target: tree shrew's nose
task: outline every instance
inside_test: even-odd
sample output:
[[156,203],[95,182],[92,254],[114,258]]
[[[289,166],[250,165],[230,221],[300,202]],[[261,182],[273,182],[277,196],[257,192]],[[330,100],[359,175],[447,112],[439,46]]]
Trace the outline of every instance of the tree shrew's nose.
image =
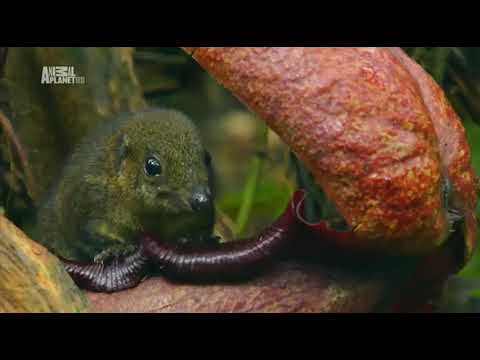
[[209,188],[205,186],[196,186],[193,190],[192,195],[190,201],[191,206],[194,211],[199,211],[206,208],[210,207],[212,199],[211,198],[211,193]]

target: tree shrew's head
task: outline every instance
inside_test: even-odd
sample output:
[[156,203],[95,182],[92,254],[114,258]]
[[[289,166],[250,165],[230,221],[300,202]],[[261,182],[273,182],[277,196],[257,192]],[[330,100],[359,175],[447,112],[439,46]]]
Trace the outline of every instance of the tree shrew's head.
[[118,183],[123,189],[122,193],[128,194],[129,205],[147,231],[155,231],[168,240],[181,237],[200,237],[211,233],[214,221],[214,214],[211,161],[209,153],[204,149],[198,130],[189,118],[178,111],[154,109],[134,114],[121,128],[115,140]]

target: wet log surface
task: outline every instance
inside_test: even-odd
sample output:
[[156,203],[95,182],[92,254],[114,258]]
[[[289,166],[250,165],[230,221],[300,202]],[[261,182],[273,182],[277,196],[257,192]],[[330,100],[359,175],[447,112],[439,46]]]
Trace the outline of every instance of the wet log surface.
[[0,312],[83,312],[87,310],[88,302],[84,295],[74,284],[57,258],[52,255],[43,247],[31,240],[13,224],[4,217],[0,215]]

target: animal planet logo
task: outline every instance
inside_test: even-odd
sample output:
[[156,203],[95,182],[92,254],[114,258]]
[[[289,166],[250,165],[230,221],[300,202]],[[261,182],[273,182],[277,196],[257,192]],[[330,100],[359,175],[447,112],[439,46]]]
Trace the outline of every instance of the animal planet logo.
[[43,66],[41,81],[41,84],[65,84],[72,85],[81,84],[85,84],[85,76],[76,76],[74,66]]

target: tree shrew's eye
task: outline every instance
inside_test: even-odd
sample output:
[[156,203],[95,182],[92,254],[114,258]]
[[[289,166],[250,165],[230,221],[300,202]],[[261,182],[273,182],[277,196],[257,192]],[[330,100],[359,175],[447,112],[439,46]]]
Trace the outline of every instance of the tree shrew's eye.
[[157,176],[161,174],[161,166],[159,162],[156,158],[152,157],[150,157],[146,159],[145,164],[145,173],[149,176]]

